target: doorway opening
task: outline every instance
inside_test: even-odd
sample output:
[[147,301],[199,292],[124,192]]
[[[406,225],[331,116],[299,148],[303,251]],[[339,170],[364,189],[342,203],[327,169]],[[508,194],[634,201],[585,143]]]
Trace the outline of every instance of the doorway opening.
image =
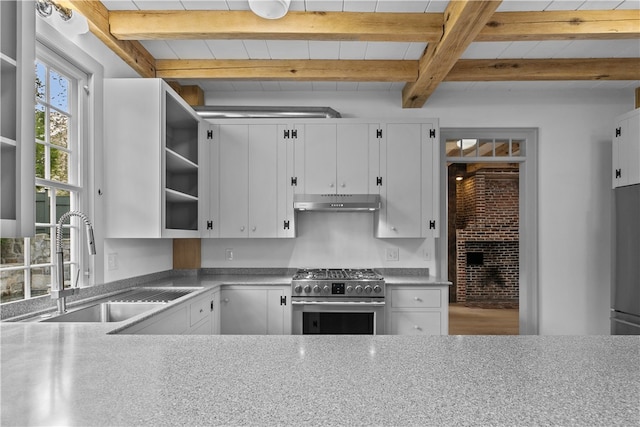
[[444,213],[447,225],[444,255],[448,280],[454,284],[450,287],[449,334],[471,334],[491,335],[529,333],[537,334],[537,284],[535,280],[537,258],[535,248],[537,232],[531,224],[535,216],[535,130],[488,129],[460,129],[441,131],[447,189]]

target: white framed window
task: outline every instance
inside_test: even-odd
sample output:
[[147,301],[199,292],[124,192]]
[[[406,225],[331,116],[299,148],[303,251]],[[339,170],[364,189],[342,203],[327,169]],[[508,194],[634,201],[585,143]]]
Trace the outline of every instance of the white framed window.
[[[49,293],[51,284],[55,278],[55,228],[60,216],[70,210],[81,210],[86,203],[84,197],[87,184],[86,169],[88,148],[84,144],[88,130],[87,97],[84,93],[88,84],[87,74],[39,42],[36,49],[35,78],[36,93],[35,104],[35,187],[36,215],[35,234],[34,238],[2,239],[2,262],[0,266],[0,276],[3,282],[1,303],[35,297]],[[81,250],[81,241],[85,236],[76,217],[71,222],[64,225],[63,236],[65,284],[83,284],[85,279],[81,272],[87,270],[87,259]]]

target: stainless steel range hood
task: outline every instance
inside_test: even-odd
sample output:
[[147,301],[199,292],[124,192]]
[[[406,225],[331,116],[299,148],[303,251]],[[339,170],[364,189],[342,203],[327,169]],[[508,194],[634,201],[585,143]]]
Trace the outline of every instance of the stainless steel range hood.
[[294,195],[294,209],[298,211],[329,211],[338,212],[361,211],[375,211],[380,209],[380,196],[377,194],[305,194],[303,195]]

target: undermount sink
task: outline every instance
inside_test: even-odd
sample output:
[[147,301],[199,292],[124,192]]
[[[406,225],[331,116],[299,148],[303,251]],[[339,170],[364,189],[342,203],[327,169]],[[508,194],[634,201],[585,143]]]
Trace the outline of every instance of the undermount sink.
[[118,322],[126,320],[132,317],[159,307],[167,303],[164,302],[143,303],[135,302],[104,302],[56,316],[41,321],[44,322]]

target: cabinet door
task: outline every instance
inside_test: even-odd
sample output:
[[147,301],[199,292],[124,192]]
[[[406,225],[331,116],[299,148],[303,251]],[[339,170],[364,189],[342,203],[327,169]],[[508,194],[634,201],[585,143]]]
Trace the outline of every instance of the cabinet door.
[[0,168],[2,175],[0,182],[0,237],[7,238],[29,237],[34,235],[35,227],[34,166],[35,162],[34,125],[35,74],[34,70],[35,52],[35,18],[33,1],[14,1],[2,0],[0,4],[0,82],[1,91],[0,104]]
[[106,227],[105,238],[161,238],[162,220],[162,164],[163,154],[161,125],[162,111],[161,91],[159,82],[154,79],[105,79],[104,86],[105,139],[104,144],[105,166],[105,213]]
[[338,194],[368,194],[369,190],[369,124],[337,124],[337,155],[336,162],[337,176],[336,189]]
[[220,144],[219,125],[211,125],[204,122],[201,128],[201,147],[200,152],[204,159],[208,159],[208,164],[203,163],[199,169],[201,186],[200,209],[200,223],[201,237],[207,238],[219,237],[220,229],[220,215],[219,210],[220,190],[219,173],[219,148]]
[[422,228],[421,219],[421,157],[422,137],[421,124],[389,123],[386,127],[386,134],[382,142],[382,150],[384,157],[381,161],[382,186],[381,191],[382,206],[378,216],[378,222],[376,230],[376,237],[391,238],[396,237],[400,238],[421,237]]
[[625,155],[625,138],[627,134],[627,128],[628,120],[621,120],[616,123],[614,129],[614,134],[612,140],[612,187],[614,188],[626,185],[628,180],[627,169],[627,162],[628,160]]
[[440,161],[439,138],[437,127],[435,124],[422,124],[422,159],[421,170],[422,176],[421,181],[422,218],[421,222],[422,226],[422,237],[431,237],[435,238],[440,237],[439,229],[440,205],[439,201],[440,195]]
[[304,157],[304,191],[308,194],[329,194],[336,193],[336,124],[305,124]]
[[268,312],[267,327],[267,333],[271,335],[284,335],[291,334],[291,328],[290,289],[288,288],[269,288],[267,291],[267,308]]
[[640,184],[640,109],[636,109],[629,118],[627,135],[628,139],[628,147],[627,154],[629,158],[629,163],[627,166],[629,171],[628,175],[629,177],[628,185],[636,184]]
[[236,288],[229,289],[221,289],[221,296],[220,312],[221,320],[221,334],[240,335],[266,334],[268,330],[267,325],[267,313],[266,290],[252,288],[242,289]]
[[278,129],[277,176],[277,237],[286,238],[295,237],[295,215],[293,207],[293,198],[296,185],[293,184],[295,173],[294,159],[295,155],[295,140],[289,137],[285,138],[286,125],[279,125]]
[[220,215],[220,237],[229,238],[248,237],[248,231],[248,125],[220,125],[220,138],[219,149],[220,161],[218,165],[218,177],[220,184],[220,201],[219,205]]
[[622,186],[640,183],[640,110],[636,110],[619,118],[615,125],[615,131],[612,140],[612,158],[613,162],[612,173],[612,184],[614,188]]
[[248,131],[249,148],[248,153],[249,171],[249,232],[248,237],[277,237],[278,233],[278,205],[277,179],[278,175],[278,125],[250,125]]
[[274,334],[291,334],[291,313],[289,301],[290,300],[288,287],[263,286],[259,287],[247,287],[236,286],[221,289],[220,298],[220,334],[249,334],[253,335]]

